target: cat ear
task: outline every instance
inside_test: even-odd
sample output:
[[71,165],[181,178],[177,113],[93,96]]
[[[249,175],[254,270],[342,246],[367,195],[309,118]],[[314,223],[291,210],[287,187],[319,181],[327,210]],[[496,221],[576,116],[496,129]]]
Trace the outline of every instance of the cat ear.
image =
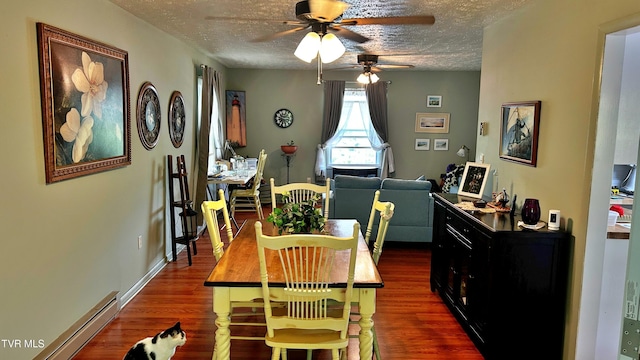
[[179,321],[173,326],[176,328],[180,328],[180,322]]

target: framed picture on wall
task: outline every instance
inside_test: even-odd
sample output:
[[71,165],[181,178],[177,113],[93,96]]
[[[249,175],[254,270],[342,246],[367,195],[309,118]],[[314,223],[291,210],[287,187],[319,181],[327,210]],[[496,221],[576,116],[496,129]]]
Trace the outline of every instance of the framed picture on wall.
[[536,167],[537,163],[538,135],[539,129],[541,101],[529,101],[527,102],[507,103],[502,105],[500,143],[499,155],[501,159]]
[[433,150],[438,151],[444,151],[448,150],[448,146],[449,140],[447,139],[434,139],[433,148]]
[[442,101],[442,96],[436,95],[429,95],[428,94],[426,104],[427,102],[427,107],[441,107]]
[[46,184],[131,165],[130,110],[128,55],[126,51],[89,39],[43,23],[37,23],[37,35],[40,77]]
[[449,133],[449,127],[450,113],[416,113],[415,132],[434,133]]
[[489,164],[471,162],[467,162],[463,174],[461,184],[459,188],[458,194],[474,198],[480,198],[482,197],[487,180],[490,168]]
[[245,91],[227,90],[226,93],[226,137],[232,147],[243,147],[247,145],[246,136],[246,106]]
[[430,139],[416,139],[415,142],[415,150],[420,151],[425,151],[429,150],[430,144]]

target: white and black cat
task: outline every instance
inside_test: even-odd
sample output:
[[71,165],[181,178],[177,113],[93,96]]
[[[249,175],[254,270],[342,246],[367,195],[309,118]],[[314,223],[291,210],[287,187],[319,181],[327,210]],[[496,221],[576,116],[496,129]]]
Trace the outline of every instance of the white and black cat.
[[148,337],[138,342],[128,351],[123,360],[170,360],[175,353],[176,347],[184,345],[186,341],[186,334],[180,327],[180,322],[177,322],[174,326],[157,334],[153,337]]

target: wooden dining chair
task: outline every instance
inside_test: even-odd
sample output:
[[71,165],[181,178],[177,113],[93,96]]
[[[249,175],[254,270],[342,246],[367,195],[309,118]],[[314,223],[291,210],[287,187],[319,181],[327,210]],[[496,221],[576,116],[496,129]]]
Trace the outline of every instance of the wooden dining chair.
[[[201,207],[206,223],[214,254],[217,263],[224,254],[224,244],[221,239],[218,218],[220,213],[222,214],[229,245],[234,239],[229,215],[223,189],[218,189],[218,200],[212,201],[203,201]],[[263,302],[261,298],[255,301],[233,302],[231,305],[230,320],[230,326],[253,326],[266,327],[266,323],[264,320]],[[237,336],[233,335],[229,337],[233,340],[264,340],[264,336]],[[214,346],[214,353],[212,358],[216,359],[216,349]],[[241,318],[242,321],[234,320]]]
[[290,196],[290,201],[298,203],[305,201],[307,201],[317,194],[321,194],[324,197],[323,210],[324,219],[328,218],[329,213],[330,195],[330,179],[327,177],[325,185],[318,185],[310,183],[292,183],[276,186],[273,178],[270,178],[270,183],[272,206],[272,210],[277,208],[276,195],[281,195],[287,192]]
[[256,173],[250,186],[246,188],[237,188],[232,190],[229,198],[231,213],[231,217],[235,219],[235,211],[255,211],[257,214],[260,220],[264,219],[263,213],[261,205],[259,188],[263,177],[263,173],[267,157],[267,155],[264,149],[262,149],[258,157],[258,162],[256,168]]
[[223,245],[220,234],[220,228],[218,222],[218,217],[221,213],[225,224],[225,228],[227,233],[228,241],[231,242],[234,237],[232,231],[227,205],[223,189],[218,189],[218,200],[212,201],[203,201],[201,207],[202,212],[206,223],[213,250],[213,254],[218,262],[224,253]]
[[393,216],[395,207],[394,203],[390,202],[383,202],[379,201],[380,192],[379,190],[374,193],[374,198],[368,223],[366,232],[365,233],[365,242],[369,245],[371,236],[376,219],[375,216],[377,212],[379,215],[378,227],[375,241],[373,247],[372,255],[375,263],[377,266],[382,252],[382,248],[385,240],[389,222]]
[[[390,202],[383,202],[379,201],[380,192],[379,190],[374,193],[374,198],[365,236],[365,240],[368,246],[370,239],[376,220],[376,214],[379,214],[379,218],[377,232],[375,241],[373,245],[372,256],[376,265],[378,264],[382,251],[383,245],[385,240],[389,222],[393,216],[395,207],[394,203]],[[380,352],[375,328],[375,324],[371,329],[373,334],[373,344],[376,360],[381,360]],[[358,325],[359,323],[357,317],[361,315],[357,311],[353,311],[350,324]],[[358,338],[358,335],[350,335],[351,338]]]
[[[355,222],[352,236],[343,238],[326,235],[308,234],[298,234],[278,236],[267,236],[262,234],[262,224],[257,221],[255,225],[267,330],[264,342],[273,349],[272,360],[278,360],[282,356],[286,359],[286,349],[331,349],[333,360],[340,359],[340,349],[345,358],[349,339],[348,331],[359,231],[359,224]],[[271,273],[283,273],[283,284],[269,284]],[[343,279],[336,279],[335,270],[339,265],[344,266]],[[328,285],[338,281],[346,281],[346,288],[333,288]],[[267,262],[267,252],[276,252],[279,260]],[[272,301],[286,302],[286,307],[273,309]],[[332,302],[339,303],[339,307],[326,306]]]

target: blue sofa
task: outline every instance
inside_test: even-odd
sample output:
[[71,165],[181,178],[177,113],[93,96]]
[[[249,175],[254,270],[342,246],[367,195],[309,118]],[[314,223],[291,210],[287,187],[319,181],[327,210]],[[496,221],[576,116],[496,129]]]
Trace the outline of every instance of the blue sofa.
[[[432,184],[428,181],[420,180],[406,180],[389,178],[382,180],[376,177],[359,177],[343,175],[337,175],[332,182],[332,198],[330,202],[330,218],[342,219],[356,219],[360,222],[363,234],[367,225],[375,191],[380,190],[380,201],[392,201],[395,205],[394,215],[389,224],[386,241],[413,242],[432,242],[434,201],[430,192]],[[375,238],[377,227],[376,225],[371,238]]]

